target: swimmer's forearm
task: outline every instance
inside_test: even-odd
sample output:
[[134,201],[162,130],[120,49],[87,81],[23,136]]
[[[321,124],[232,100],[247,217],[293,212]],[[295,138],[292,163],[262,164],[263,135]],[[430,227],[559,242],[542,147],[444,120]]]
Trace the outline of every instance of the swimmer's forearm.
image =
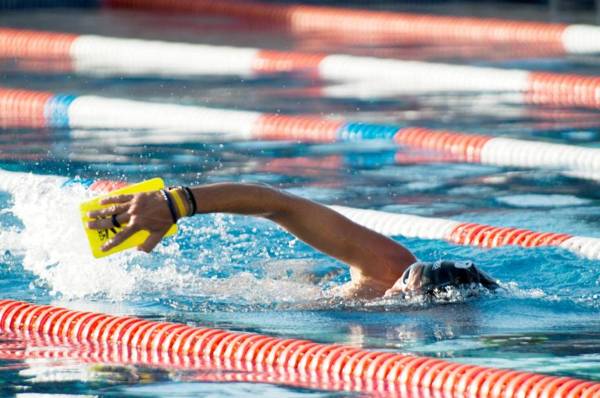
[[228,213],[260,216],[264,217],[268,217],[281,210],[283,203],[282,192],[266,186],[255,184],[229,183],[218,183],[193,187],[192,192],[196,200],[198,214],[207,213]]
[[217,212],[252,215],[263,217],[274,221],[299,238],[314,247],[336,258],[348,263],[355,262],[356,252],[353,248],[355,246],[350,238],[357,228],[362,228],[334,211],[318,203],[263,185],[231,183],[224,183],[196,187],[192,190],[197,203],[198,213],[210,213]]

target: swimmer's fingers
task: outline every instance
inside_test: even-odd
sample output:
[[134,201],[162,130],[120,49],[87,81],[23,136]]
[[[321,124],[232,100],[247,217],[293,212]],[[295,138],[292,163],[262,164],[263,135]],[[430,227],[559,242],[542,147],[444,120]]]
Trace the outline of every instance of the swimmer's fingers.
[[[88,222],[87,225],[88,229],[99,230],[110,229],[118,226],[113,221],[112,217],[107,218],[99,218]],[[123,213],[116,215],[116,220],[121,227],[125,225],[129,222],[131,216],[127,213]]]
[[121,195],[109,197],[105,198],[100,201],[100,204],[104,205],[109,204],[119,204],[129,202],[133,199],[134,195],[128,194],[124,195]]
[[150,235],[144,242],[144,243],[139,246],[138,245],[138,249],[147,253],[151,252],[162,239],[166,233],[167,233],[168,229],[167,230],[154,232],[150,234]]
[[130,205],[128,202],[123,204],[118,204],[107,208],[89,212],[87,217],[93,218],[97,218],[111,216],[114,214],[120,215],[120,213],[126,213],[129,209]]
[[419,267],[415,267],[417,268],[411,272],[409,279],[407,283],[407,286],[414,290],[418,289],[422,287],[422,278],[424,266],[420,266]]
[[126,240],[134,234],[139,231],[139,227],[135,225],[132,225],[125,228],[120,232],[115,235],[112,239],[102,246],[102,251],[107,251],[117,246]]

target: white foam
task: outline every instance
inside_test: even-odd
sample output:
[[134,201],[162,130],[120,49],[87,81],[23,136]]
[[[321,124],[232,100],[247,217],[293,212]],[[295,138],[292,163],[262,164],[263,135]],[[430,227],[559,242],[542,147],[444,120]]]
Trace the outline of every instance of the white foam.
[[[41,180],[38,176],[32,176],[18,184],[4,184],[13,196],[14,206],[10,209],[22,222],[25,228],[19,232],[21,252],[23,256],[23,267],[38,277],[36,283],[47,286],[53,294],[59,294],[66,297],[80,297],[90,294],[104,293],[112,297],[118,297],[131,289],[131,282],[124,268],[124,256],[97,260],[91,256],[79,215],[79,203],[87,197],[85,189],[79,185],[61,188],[61,179],[50,177]],[[0,240],[0,248],[10,248],[14,249],[15,244],[9,240]]]
[[[540,288],[532,288],[528,289],[522,288],[515,282],[506,282],[501,285],[504,290],[504,293],[506,296],[524,299],[543,299],[551,301],[555,301],[557,297],[548,295]],[[500,292],[503,292],[501,289]]]
[[166,265],[154,271],[144,271],[137,269],[132,272],[132,276],[136,279],[136,285],[146,286],[146,293],[167,292],[176,296],[183,295],[191,298],[196,297],[212,297],[217,298],[221,301],[239,301],[249,304],[265,304],[294,302],[318,299],[321,295],[321,290],[318,286],[291,279],[286,280],[277,278],[259,278],[248,272],[241,272],[226,278],[215,278],[197,276],[192,272],[180,273],[174,265]]
[[0,231],[0,248],[4,250],[8,250],[14,254],[21,255],[25,253],[25,247],[23,243],[25,239],[21,232],[15,229],[9,229]]

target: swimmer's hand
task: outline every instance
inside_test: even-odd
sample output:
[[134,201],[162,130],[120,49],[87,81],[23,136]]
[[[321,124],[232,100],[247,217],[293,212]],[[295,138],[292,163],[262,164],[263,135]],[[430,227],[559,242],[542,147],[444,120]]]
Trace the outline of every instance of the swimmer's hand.
[[88,216],[93,219],[88,224],[88,228],[98,230],[109,229],[115,226],[112,217],[115,216],[116,221],[124,227],[120,232],[115,235],[112,239],[102,246],[102,251],[107,251],[119,245],[140,230],[146,230],[151,234],[137,249],[147,253],[153,250],[173,225],[173,220],[168,205],[159,190],[154,192],[141,193],[133,195],[122,195],[106,198],[101,201],[102,205],[112,204],[113,206],[100,210],[89,212]]
[[405,278],[404,273],[401,278],[396,281],[393,286],[384,293],[384,297],[387,298],[405,294],[411,292],[419,291],[422,286],[422,280],[423,266],[416,266],[414,270]]

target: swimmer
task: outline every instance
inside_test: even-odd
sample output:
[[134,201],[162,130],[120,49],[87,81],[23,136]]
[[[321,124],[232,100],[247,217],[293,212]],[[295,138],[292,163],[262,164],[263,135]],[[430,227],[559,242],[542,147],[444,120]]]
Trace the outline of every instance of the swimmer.
[[179,187],[153,192],[108,197],[100,203],[113,206],[88,213],[92,219],[87,226],[92,229],[106,229],[123,226],[122,230],[103,246],[101,250],[108,250],[120,244],[137,231],[146,230],[151,234],[137,249],[147,252],[151,252],[178,219],[196,214],[225,213],[256,216],[271,220],[316,249],[348,265],[350,269],[351,281],[342,288],[344,295],[350,298],[369,299],[400,294],[421,293],[430,294],[445,288],[477,285],[494,291],[498,286],[491,278],[470,262],[438,261],[434,263],[421,262],[404,246],[385,236],[353,222],[330,208],[307,199],[263,185],[236,183],[219,183],[192,187]]

